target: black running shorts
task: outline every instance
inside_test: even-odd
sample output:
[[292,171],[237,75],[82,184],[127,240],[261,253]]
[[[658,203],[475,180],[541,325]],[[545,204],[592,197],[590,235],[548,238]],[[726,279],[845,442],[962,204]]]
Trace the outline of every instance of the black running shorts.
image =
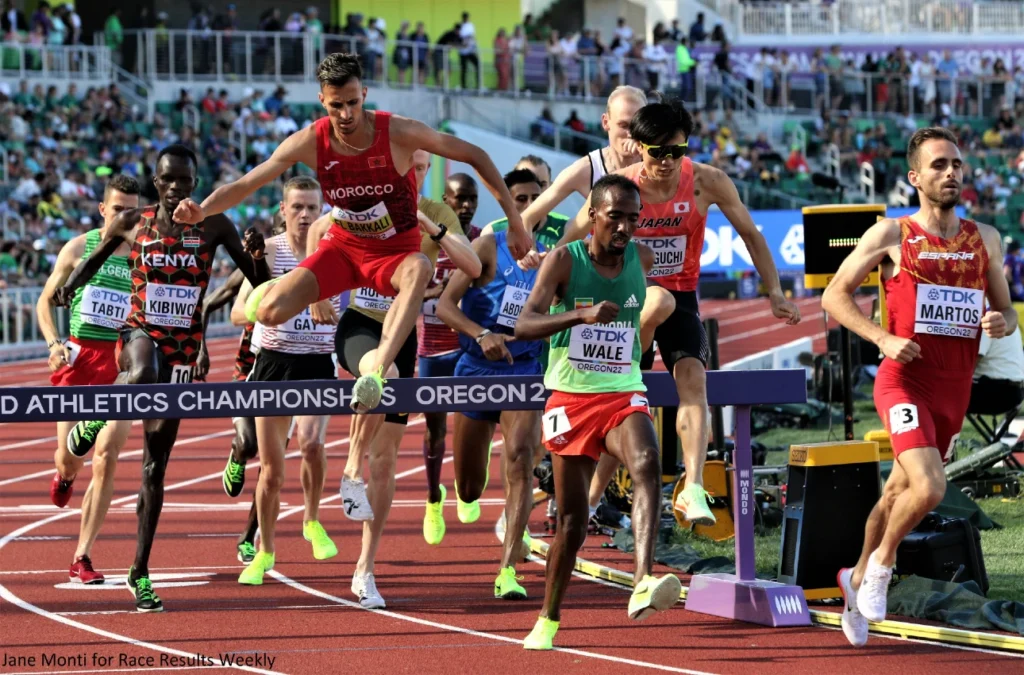
[[263,348],[259,351],[247,381],[252,382],[283,382],[317,380],[336,380],[337,376],[332,354],[292,354]]
[[[346,309],[341,315],[335,339],[335,349],[340,366],[355,377],[359,376],[358,367],[361,360],[366,354],[379,346],[383,327],[382,323],[357,311]],[[417,345],[415,328],[400,349],[394,363],[401,378],[414,378],[415,372]],[[398,424],[407,424],[409,415],[389,413],[385,415],[385,421]]]
[[[676,302],[675,310],[655,331],[655,340],[667,371],[672,372],[675,364],[685,358],[696,358],[706,367],[709,359],[709,348],[707,336],[700,315],[696,291],[670,291]],[[641,370],[651,370],[654,360],[654,350],[652,345],[641,357]]]

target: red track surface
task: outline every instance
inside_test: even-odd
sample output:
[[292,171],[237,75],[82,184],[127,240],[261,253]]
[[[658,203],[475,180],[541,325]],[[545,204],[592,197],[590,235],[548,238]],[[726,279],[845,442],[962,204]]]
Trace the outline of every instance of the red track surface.
[[[414,418],[400,452],[396,496],[376,569],[378,585],[389,605],[386,611],[366,611],[357,606],[349,589],[361,528],[340,513],[336,489],[347,448],[348,417],[333,420],[328,438],[329,474],[322,521],[341,549],[332,561],[315,562],[301,534],[301,495],[297,462],[289,462],[275,576],[258,588],[238,586],[234,541],[244,521],[255,480],[254,470],[240,499],[226,498],[219,482],[232,432],[229,420],[193,420],[184,424],[167,473],[165,505],[150,563],[155,583],[167,609],[161,615],[138,614],[124,585],[63,588],[79,525],[78,511],[53,508],[48,499],[54,431],[50,424],[6,424],[0,434],[0,672],[110,672],[137,667],[124,658],[152,658],[138,670],[171,667],[160,656],[269,655],[257,670],[290,673],[549,673],[702,672],[725,673],[864,673],[1015,672],[1024,665],[1012,656],[873,637],[866,649],[851,649],[839,631],[819,628],[766,629],[675,609],[638,625],[627,620],[625,591],[578,577],[569,589],[556,653],[526,653],[519,642],[534,624],[543,592],[543,566],[533,562],[519,565],[530,600],[509,604],[491,598],[499,551],[493,527],[501,512],[501,482],[496,461],[479,522],[469,526],[458,523],[451,498],[446,509],[448,532],[441,547],[427,547],[420,534],[425,494],[420,448],[421,421]],[[771,319],[766,301],[706,302],[703,313],[719,318],[722,363],[802,337],[823,335],[817,300],[800,301],[805,323],[791,328]],[[125,574],[135,549],[135,493],[139,482],[141,435],[137,426],[120,460],[115,499],[92,557],[108,577]],[[47,372],[44,362],[31,362],[0,367],[5,385],[45,385]],[[630,570],[629,557],[601,546],[605,539],[591,536],[580,555]],[[215,343],[213,380],[229,376],[234,340]],[[78,507],[90,476],[87,468],[77,481],[71,507]],[[35,667],[3,666],[4,658],[35,657]],[[43,666],[42,656],[55,654],[84,660]],[[540,532],[542,512],[536,511],[530,529]],[[444,483],[452,485],[451,467],[446,465]],[[212,668],[185,667],[183,672],[203,672]],[[93,655],[112,660],[100,668]]]

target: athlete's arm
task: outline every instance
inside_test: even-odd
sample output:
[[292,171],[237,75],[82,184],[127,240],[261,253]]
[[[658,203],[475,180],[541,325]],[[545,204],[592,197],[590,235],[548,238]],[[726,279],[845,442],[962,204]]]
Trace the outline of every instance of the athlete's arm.
[[645,277],[649,275],[654,266],[656,258],[654,251],[648,246],[635,241],[633,242],[637,249],[637,251]]
[[191,199],[183,199],[174,211],[174,220],[181,223],[196,224],[214,215],[220,214],[244,201],[247,197],[277,178],[297,163],[302,162],[315,169],[315,159],[309,164],[310,156],[315,157],[316,137],[315,125],[311,125],[287,137],[268,159],[237,180],[223,185],[215,190],[199,205]]
[[989,265],[987,271],[988,288],[987,293],[990,309],[982,318],[981,326],[989,337],[996,339],[1009,335],[1016,329],[1018,321],[1017,311],[1013,308],[1008,282],[1002,268],[1001,235],[994,227],[978,224],[989,254]]
[[520,215],[515,208],[515,204],[499,172],[486,152],[479,147],[449,134],[443,134],[421,122],[407,118],[393,117],[391,129],[393,136],[398,143],[413,150],[418,149],[472,166],[488,189],[499,203],[509,222],[508,246],[515,260],[521,259],[533,245],[532,237],[523,225]]
[[516,321],[515,332],[516,339],[529,341],[544,339],[579,324],[606,323],[615,319],[620,309],[614,303],[603,301],[592,307],[569,310],[555,314],[549,313],[552,302],[556,297],[563,298],[571,276],[573,263],[572,256],[565,247],[558,247],[545,257],[530,295],[520,315]]
[[[475,339],[483,332],[484,328],[464,314],[459,305],[467,289],[474,283],[474,279],[460,269],[452,273],[444,290],[439,298],[437,308],[437,316],[452,329]],[[471,245],[481,264],[481,273],[477,278],[490,275],[486,274],[495,268],[497,253],[494,236],[480,235]]]
[[76,290],[87,283],[99,270],[103,264],[118,248],[122,242],[134,243],[134,230],[144,212],[154,211],[155,207],[149,206],[122,211],[116,216],[110,225],[106,227],[100,243],[88,258],[82,259],[68,277],[62,286],[56,289],[53,298],[55,305],[69,307]]
[[710,167],[702,167],[702,182],[704,189],[708,192],[709,202],[717,205],[744,242],[756,270],[766,286],[774,315],[778,318],[785,318],[790,326],[800,322],[800,312],[796,305],[788,301],[783,293],[777,270],[767,241],[757,228],[741,199],[734,183],[723,171]]
[[210,362],[206,339],[208,325],[211,314],[224,306],[236,296],[242,283],[246,279],[240,270],[235,270],[221,286],[212,293],[205,297],[201,312],[201,322],[203,339],[200,344],[199,353],[196,364],[195,379],[204,381],[209,370]]
[[[454,219],[454,227],[457,231],[452,231],[453,223],[444,223],[445,227],[450,229],[438,243],[458,270],[463,272],[472,279],[479,277],[482,265],[479,258],[468,239],[465,235],[461,234],[461,228],[453,211],[451,215]],[[421,211],[417,211],[417,216],[422,230],[430,236],[435,236],[441,231],[440,226],[431,221],[429,217]]]
[[205,219],[205,227],[213,236],[213,250],[219,245],[223,245],[229,256],[254,288],[271,279],[271,275],[264,253],[265,245],[263,236],[253,228],[246,229],[244,241],[239,235],[232,221],[222,214]]
[[575,192],[586,198],[589,194],[589,182],[587,178],[590,168],[589,156],[584,156],[576,161],[560,173],[554,181],[520,216],[527,231],[531,231],[541,222],[563,201]]
[[562,237],[555,246],[561,247],[573,241],[584,239],[590,232],[592,228],[592,224],[590,219],[591,199],[588,194],[586,201],[574,218],[567,221]]
[[914,341],[894,336],[863,314],[852,297],[857,289],[888,255],[890,251],[900,246],[900,227],[896,219],[883,219],[867,230],[856,247],[844,261],[824,292],[822,298],[822,308],[841,324],[861,337],[877,345],[884,355],[902,363],[907,363],[920,356],[920,346]]
[[230,312],[230,322],[236,326],[243,326],[249,324],[245,311],[246,302],[253,288],[249,281],[243,277],[243,283],[236,296]]
[[53,269],[46,282],[37,303],[36,312],[40,331],[47,343],[49,351],[48,365],[53,373],[70,359],[70,352],[63,342],[57,329],[54,314],[55,304],[54,293],[67,279],[78,262],[84,250],[85,238],[84,234],[70,240],[60,251]]

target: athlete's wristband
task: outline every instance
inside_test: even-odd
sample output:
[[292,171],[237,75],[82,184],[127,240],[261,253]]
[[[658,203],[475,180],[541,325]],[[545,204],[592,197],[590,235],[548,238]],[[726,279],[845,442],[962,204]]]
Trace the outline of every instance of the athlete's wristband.
[[447,227],[443,224],[440,225],[440,230],[437,235],[431,235],[430,239],[435,242],[439,242],[448,232]]
[[478,345],[479,344],[480,344],[485,337],[491,333],[492,332],[488,329],[484,329],[483,332],[478,335],[475,339]]
[[64,342],[60,339],[58,338],[47,343],[47,345],[48,349],[52,349],[53,346],[57,345],[64,346]]

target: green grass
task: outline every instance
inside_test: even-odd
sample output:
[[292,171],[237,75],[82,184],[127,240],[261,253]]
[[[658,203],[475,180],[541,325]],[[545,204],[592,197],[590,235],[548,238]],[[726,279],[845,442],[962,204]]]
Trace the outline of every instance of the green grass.
[[[977,502],[984,512],[1003,528],[981,532],[983,556],[990,582],[989,598],[995,600],[1010,600],[1024,603],[1024,499],[986,498]],[[833,425],[831,439],[827,429],[773,429],[755,438],[770,448],[777,447],[785,449],[769,451],[766,465],[786,465],[788,458],[788,449],[791,444],[824,442],[829,440],[842,440],[844,432],[841,415]],[[755,535],[755,564],[759,578],[774,579],[777,574],[780,555],[781,527]],[[673,541],[687,544],[706,557],[719,556],[734,558],[734,541],[714,542],[677,527]],[[863,439],[867,431],[883,428],[870,399],[855,402],[854,439]],[[961,436],[961,448],[965,444],[980,443],[980,438],[968,422],[964,427]]]

